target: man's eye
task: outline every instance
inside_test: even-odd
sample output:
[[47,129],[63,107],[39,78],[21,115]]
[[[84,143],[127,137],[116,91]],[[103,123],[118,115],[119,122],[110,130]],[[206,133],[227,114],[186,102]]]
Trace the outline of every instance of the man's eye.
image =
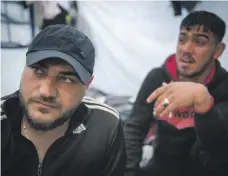
[[33,71],[36,75],[42,75],[44,73],[40,68],[36,67],[32,67]]
[[179,39],[179,43],[184,43],[188,40],[186,38],[180,37]]
[[199,46],[203,46],[206,42],[202,40],[196,40],[196,44],[201,45]]
[[65,76],[59,76],[59,80],[61,80],[67,83],[73,83],[73,80]]

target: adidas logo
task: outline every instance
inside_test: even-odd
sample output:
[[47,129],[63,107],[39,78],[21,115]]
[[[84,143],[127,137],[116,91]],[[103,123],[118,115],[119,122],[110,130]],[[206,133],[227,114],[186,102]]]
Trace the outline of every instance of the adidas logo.
[[78,134],[87,129],[86,128],[83,124],[80,124],[73,132],[73,134]]

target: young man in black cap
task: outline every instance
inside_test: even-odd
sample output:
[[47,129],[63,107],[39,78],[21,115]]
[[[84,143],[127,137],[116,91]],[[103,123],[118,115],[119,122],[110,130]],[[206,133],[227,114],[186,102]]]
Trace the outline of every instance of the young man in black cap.
[[1,166],[2,176],[66,176],[119,176],[123,175],[125,164],[124,139],[118,113],[113,108],[89,98],[84,97],[86,90],[93,79],[93,72],[95,56],[94,46],[88,38],[82,33],[70,26],[64,25],[54,25],[46,28],[37,35],[32,42],[26,54],[26,64],[21,78],[20,89],[14,93],[1,99],[1,144],[2,164]]
[[[143,83],[138,95],[129,119],[125,124],[124,130],[125,134],[127,157],[127,168],[125,176],[134,176],[139,172],[138,176],[228,176],[228,73],[220,64],[218,59],[223,52],[225,45],[222,41],[224,36],[226,27],[224,21],[216,15],[212,13],[204,11],[197,11],[191,13],[182,20],[176,53],[168,58],[162,67],[153,69],[147,76]],[[156,137],[154,155],[148,165],[140,169],[139,166],[143,142],[153,121],[156,125]]]

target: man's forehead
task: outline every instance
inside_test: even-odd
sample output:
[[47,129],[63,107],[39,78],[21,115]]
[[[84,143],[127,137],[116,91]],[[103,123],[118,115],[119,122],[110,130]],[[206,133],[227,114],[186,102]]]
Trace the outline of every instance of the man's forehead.
[[185,26],[181,27],[180,32],[181,33],[197,34],[203,34],[209,36],[213,35],[212,34],[212,32],[207,28],[201,25],[202,26],[197,25],[196,26],[186,27]]

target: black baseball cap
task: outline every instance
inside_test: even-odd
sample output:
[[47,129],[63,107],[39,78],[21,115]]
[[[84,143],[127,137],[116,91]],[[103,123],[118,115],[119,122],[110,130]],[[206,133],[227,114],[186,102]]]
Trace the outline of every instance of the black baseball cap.
[[95,52],[93,44],[87,36],[70,25],[65,25],[60,24],[56,25],[52,25],[47,27],[38,33],[35,37],[30,45],[26,54],[26,65],[29,66],[46,59],[53,58],[59,58],[65,61],[71,65],[77,73],[83,84],[89,83],[90,78],[93,73],[94,64],[95,60]]

